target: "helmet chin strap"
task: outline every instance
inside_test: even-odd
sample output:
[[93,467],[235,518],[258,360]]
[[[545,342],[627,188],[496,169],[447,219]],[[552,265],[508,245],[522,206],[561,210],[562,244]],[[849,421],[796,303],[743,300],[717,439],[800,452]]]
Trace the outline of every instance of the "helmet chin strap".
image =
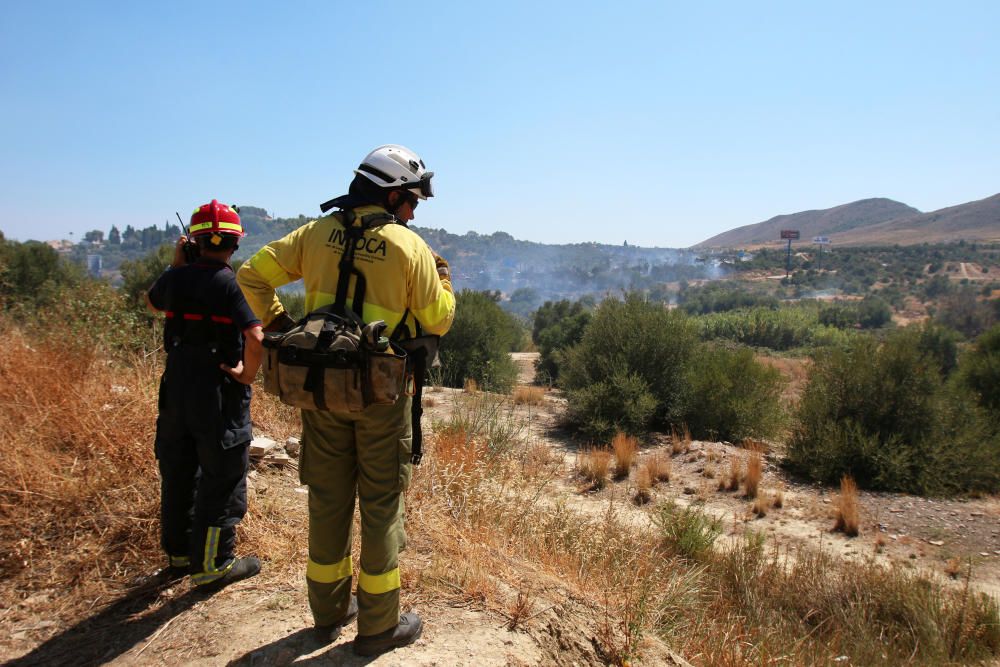
[[[394,191],[400,194],[396,205],[390,209],[387,205],[387,210],[396,218],[396,222],[407,227],[407,223],[398,215],[398,211],[401,206],[407,202],[401,190]],[[388,194],[386,203],[388,204]]]

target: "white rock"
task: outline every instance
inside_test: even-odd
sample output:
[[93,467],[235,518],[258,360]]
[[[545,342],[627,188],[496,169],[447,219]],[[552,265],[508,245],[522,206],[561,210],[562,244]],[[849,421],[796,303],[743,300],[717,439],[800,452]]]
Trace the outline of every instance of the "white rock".
[[273,439],[265,437],[255,437],[250,444],[249,455],[253,458],[261,458],[270,452],[277,444]]
[[299,438],[295,437],[288,437],[285,443],[285,450],[290,456],[297,457],[301,449],[301,442]]

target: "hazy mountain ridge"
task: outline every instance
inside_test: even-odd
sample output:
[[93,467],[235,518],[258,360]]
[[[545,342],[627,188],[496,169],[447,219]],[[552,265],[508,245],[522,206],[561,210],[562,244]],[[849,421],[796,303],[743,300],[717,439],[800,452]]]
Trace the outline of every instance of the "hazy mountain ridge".
[[808,242],[815,236],[827,236],[836,245],[872,245],[895,244],[905,245],[928,242],[971,241],[1000,241],[1000,193],[991,197],[925,213],[900,202],[884,198],[866,199],[827,209],[806,211],[774,217],[764,222],[742,226],[712,237],[693,246],[693,248],[732,247],[781,243],[780,234],[781,229],[796,229],[800,231],[802,242]]

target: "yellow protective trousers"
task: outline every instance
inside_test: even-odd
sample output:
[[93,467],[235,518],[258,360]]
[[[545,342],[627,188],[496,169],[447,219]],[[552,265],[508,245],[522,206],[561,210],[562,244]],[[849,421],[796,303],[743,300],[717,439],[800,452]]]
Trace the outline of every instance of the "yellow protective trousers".
[[361,549],[357,591],[359,609],[357,633],[364,635],[377,634],[398,625],[400,576],[398,566],[398,554],[405,546],[403,495],[411,476],[411,398],[405,395],[392,406],[373,405],[360,412],[302,411],[303,430],[300,480],[309,486],[309,558],[306,572],[310,606],[317,626],[333,624],[345,616],[349,607],[353,572],[351,552],[355,496],[359,500],[361,523]]

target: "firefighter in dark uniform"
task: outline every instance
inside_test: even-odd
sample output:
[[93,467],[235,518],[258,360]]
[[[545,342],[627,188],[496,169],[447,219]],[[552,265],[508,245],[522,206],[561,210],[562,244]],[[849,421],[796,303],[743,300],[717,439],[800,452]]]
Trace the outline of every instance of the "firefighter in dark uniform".
[[148,290],[147,301],[153,309],[165,312],[164,347],[168,356],[160,387],[155,449],[161,477],[161,515],[162,545],[169,559],[169,573],[177,577],[189,572],[195,585],[204,590],[214,590],[258,573],[261,565],[256,557],[235,558],[235,527],[246,513],[246,480],[251,429],[250,409],[251,385],[261,363],[263,337],[260,320],[255,317],[238,286],[229,261],[244,233],[236,210],[214,200],[193,212],[189,232],[191,239],[179,238],[172,264]]

